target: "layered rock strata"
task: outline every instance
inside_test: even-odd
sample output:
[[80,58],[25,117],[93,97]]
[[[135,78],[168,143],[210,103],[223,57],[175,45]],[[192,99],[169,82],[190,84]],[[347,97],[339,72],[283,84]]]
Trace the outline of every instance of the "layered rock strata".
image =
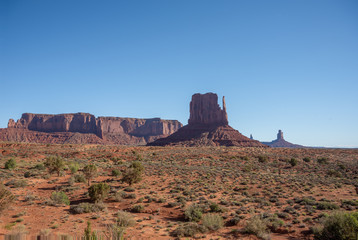
[[87,113],[63,114],[52,115],[50,114],[42,114],[24,113],[20,119],[16,122],[12,119],[9,120],[7,129],[0,129],[0,141],[42,142],[47,143],[87,143],[110,144],[142,145],[162,137],[168,136],[178,130],[182,125],[178,120],[163,120],[159,118],[146,119],[111,117],[100,117],[96,118],[94,115]]

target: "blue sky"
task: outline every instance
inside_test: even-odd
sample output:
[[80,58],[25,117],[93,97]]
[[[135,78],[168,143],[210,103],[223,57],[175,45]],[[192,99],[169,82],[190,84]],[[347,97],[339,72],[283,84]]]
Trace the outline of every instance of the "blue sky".
[[23,112],[50,113],[88,112],[98,116],[118,116],[125,117],[177,119],[186,125],[189,115],[189,102],[193,93],[215,92],[221,97],[225,95],[230,125],[248,137],[252,133],[254,138],[263,141],[274,140],[278,129],[282,129],[286,140],[294,143],[311,146],[342,147],[358,147],[358,1],[302,0],[263,1],[160,0],[102,1],[38,0],[34,1],[2,0],[0,4],[0,127],[6,127],[9,118],[19,119]]

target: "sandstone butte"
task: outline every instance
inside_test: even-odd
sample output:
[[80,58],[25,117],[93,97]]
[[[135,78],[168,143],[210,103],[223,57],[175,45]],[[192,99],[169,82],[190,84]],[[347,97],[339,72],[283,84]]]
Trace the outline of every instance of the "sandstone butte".
[[50,114],[42,114],[24,113],[20,119],[15,122],[12,118],[8,123],[8,128],[0,129],[0,141],[30,142],[39,143],[56,143],[63,144],[67,143],[86,144],[107,144],[136,145],[144,145],[159,138],[168,136],[183,126],[178,120],[163,120],[159,118],[146,119],[111,117],[100,117],[96,118],[94,115],[87,113],[61,114],[52,115]]
[[264,144],[271,147],[276,147],[281,148],[279,147],[286,148],[304,148],[304,146],[291,143],[286,141],[283,136],[283,132],[280,130],[279,130],[277,135],[277,139],[270,142],[261,142]]
[[218,98],[216,94],[212,93],[200,94],[198,93],[193,95],[190,104],[190,117],[187,125],[181,128],[176,132],[165,138],[158,139],[147,145],[154,146],[181,145],[182,146],[231,146],[254,147],[267,147],[267,146],[255,140],[246,137],[239,132],[228,125],[228,118],[226,110],[225,98],[223,96],[223,108],[222,110],[218,104]]

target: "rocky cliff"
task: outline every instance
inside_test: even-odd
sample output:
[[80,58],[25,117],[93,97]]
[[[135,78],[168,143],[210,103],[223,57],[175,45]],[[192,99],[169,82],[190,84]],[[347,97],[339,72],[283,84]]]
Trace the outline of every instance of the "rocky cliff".
[[154,146],[178,145],[189,146],[233,146],[256,147],[268,147],[259,142],[246,137],[239,132],[228,125],[228,117],[226,111],[225,99],[223,96],[223,108],[222,110],[218,104],[218,98],[216,94],[212,93],[208,93],[204,94],[194,94],[190,103],[190,117],[187,125],[181,128],[176,132],[168,137],[159,139],[147,145]]
[[[145,144],[156,139],[170,135],[182,127],[182,124],[176,120],[163,120],[159,118],[146,119],[111,117],[100,117],[96,118],[94,115],[87,113],[63,114],[52,115],[50,114],[42,114],[24,113],[20,119],[15,122],[12,118],[9,120],[7,129],[0,130],[0,140],[7,141],[45,142],[51,142],[64,143],[75,138],[77,143],[121,144]],[[88,134],[83,136],[80,134]],[[56,140],[48,140],[53,138]]]
[[283,132],[280,130],[279,130],[277,135],[277,139],[272,141],[273,142],[261,142],[264,144],[271,147],[289,148],[304,148],[304,146],[291,143],[286,141],[283,136]]

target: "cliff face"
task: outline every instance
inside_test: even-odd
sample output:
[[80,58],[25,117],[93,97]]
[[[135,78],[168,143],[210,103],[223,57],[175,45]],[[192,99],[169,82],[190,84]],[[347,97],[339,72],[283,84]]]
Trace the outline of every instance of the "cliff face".
[[218,104],[218,98],[216,94],[212,93],[205,94],[194,94],[190,103],[190,118],[188,124],[192,125],[196,124],[219,125],[228,125],[228,119],[227,115],[226,110],[225,98],[223,96],[223,108],[222,110]]
[[231,146],[254,147],[268,147],[259,142],[246,137],[239,132],[228,125],[228,117],[226,111],[225,99],[223,96],[223,109],[221,109],[217,102],[218,98],[216,94],[212,93],[208,93],[204,94],[194,94],[190,103],[190,117],[187,125],[181,128],[176,132],[165,138],[161,138],[147,145],[159,146],[172,145],[197,146]]
[[[0,139],[7,140],[14,136],[13,141],[28,139],[34,139],[35,132],[48,133],[79,133],[96,135],[98,138],[96,141],[103,144],[145,144],[158,138],[167,136],[173,133],[183,126],[181,123],[175,120],[161,120],[160,118],[146,119],[111,117],[100,117],[96,118],[94,115],[87,113],[63,114],[52,115],[50,114],[40,114],[24,113],[21,118],[17,121],[10,119],[8,123],[8,129],[18,129],[16,134],[15,130],[7,131],[6,137],[0,137]],[[70,134],[60,134],[62,140],[69,136],[74,137]],[[77,137],[80,143],[82,138],[85,144],[88,137],[84,138]],[[47,139],[51,137],[44,137],[44,134],[36,134],[43,139]],[[31,138],[28,138],[27,135],[32,136]],[[64,142],[59,140],[59,143]],[[51,136],[56,136],[52,134]]]

